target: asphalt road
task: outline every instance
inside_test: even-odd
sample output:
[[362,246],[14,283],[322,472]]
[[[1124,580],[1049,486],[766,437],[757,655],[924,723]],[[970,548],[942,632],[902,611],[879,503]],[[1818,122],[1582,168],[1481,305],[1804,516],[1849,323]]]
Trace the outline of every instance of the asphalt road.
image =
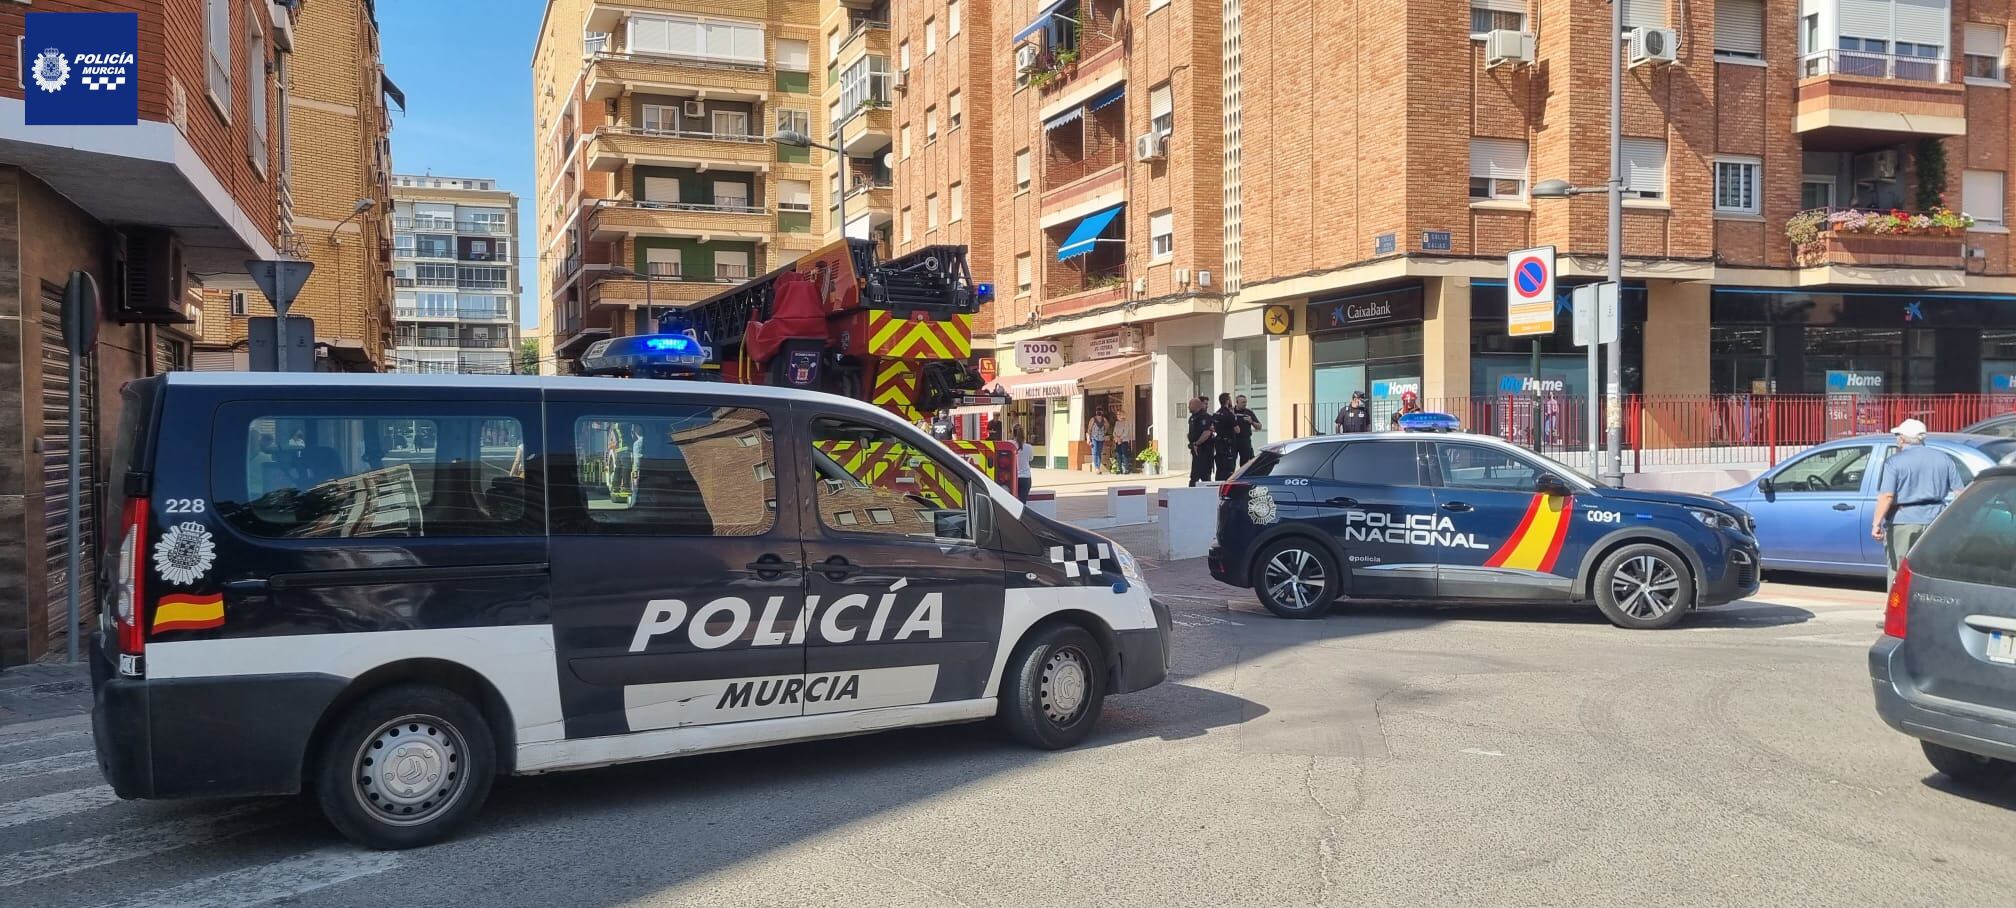
[[1110,700],[1101,733],[1085,747],[1052,754],[1019,749],[980,725],[926,730],[502,782],[476,825],[452,843],[409,853],[364,853],[339,840],[301,801],[121,803],[100,786],[84,718],[61,716],[0,726],[0,905],[239,906],[281,901],[301,906],[962,905],[2007,905],[2016,882],[2016,792],[1961,792],[1931,774],[1913,742],[1888,731],[1873,714],[1863,658],[1881,619],[1876,592],[1769,585],[1759,597],[1661,633],[1614,630],[1583,609],[1354,607],[1319,622],[1270,618],[1186,563],[1154,570],[1151,580],[1176,608],[1176,677],[1158,689]]

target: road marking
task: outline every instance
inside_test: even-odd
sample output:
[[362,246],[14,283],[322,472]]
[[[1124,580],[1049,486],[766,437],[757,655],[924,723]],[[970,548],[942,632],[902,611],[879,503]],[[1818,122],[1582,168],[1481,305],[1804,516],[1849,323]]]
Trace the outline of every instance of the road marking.
[[1236,626],[1245,626],[1240,622],[1233,621],[1207,615],[1192,613],[1179,613],[1179,615],[1172,615],[1171,620],[1173,624],[1194,628],[1223,625]]
[[347,844],[321,849],[265,865],[243,868],[106,904],[104,908],[248,908],[390,871],[403,861],[399,852],[364,851]]
[[50,774],[96,768],[94,760],[85,759],[93,756],[94,751],[85,750],[68,752],[40,758],[0,765],[0,782],[4,782]]
[[1502,757],[1506,755],[1503,752],[1473,748],[1464,748],[1461,752],[1467,754],[1496,757]]
[[90,787],[60,792],[22,800],[9,805],[6,810],[0,812],[0,828],[23,825],[105,807],[120,801],[108,785]]
[[1817,635],[1792,635],[1777,637],[1778,640],[1795,641],[1864,648],[1869,648],[1876,641],[1874,636],[1859,634],[1843,634]]
[[105,835],[22,851],[0,857],[0,889],[29,882],[101,866],[146,858],[169,851],[218,841],[280,824],[281,819],[270,805],[243,805],[211,814],[137,826]]
[[0,751],[35,744],[42,744],[50,742],[88,736],[90,732],[88,728],[79,730],[67,731],[34,737],[23,737],[18,740],[0,740]]

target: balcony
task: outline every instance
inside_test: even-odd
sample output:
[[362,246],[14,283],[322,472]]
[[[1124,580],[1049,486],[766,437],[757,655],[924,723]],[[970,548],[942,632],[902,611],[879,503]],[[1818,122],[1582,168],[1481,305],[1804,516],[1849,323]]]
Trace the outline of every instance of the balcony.
[[739,97],[758,101],[774,89],[770,66],[760,62],[739,62],[704,58],[603,52],[595,55],[589,65],[585,88],[586,95],[590,100],[604,101],[635,92],[688,95],[704,90],[710,98]]
[[767,242],[774,229],[771,210],[759,205],[711,205],[645,201],[600,200],[588,215],[589,238],[596,242],[608,242],[639,235],[696,237],[704,240],[717,238],[740,239]]
[[1854,268],[1896,268],[1959,271],[1965,268],[1965,231],[1972,219],[1952,212],[1902,212],[1843,209],[1818,209],[1800,213],[1787,220],[1786,234],[1794,247],[1796,264],[1805,269],[1824,269],[1834,266]]
[[868,101],[852,117],[847,119],[842,131],[842,145],[849,155],[862,156],[869,155],[890,147],[894,136],[893,114],[886,101]]
[[697,302],[742,282],[746,277],[724,276],[712,279],[686,278],[681,276],[655,277],[649,281],[635,279],[605,278],[590,285],[587,305],[631,308],[681,306]]
[[1950,61],[1856,51],[1832,50],[1808,55],[1800,61],[1795,126],[1807,151],[1853,151],[1920,138],[1964,135],[1966,131],[1965,90]]
[[886,223],[894,207],[893,184],[890,180],[861,180],[851,177],[845,196],[850,219],[856,218],[865,210],[883,215],[879,223]]
[[889,44],[889,22],[885,19],[854,17],[852,28],[842,43],[836,60],[840,68],[844,68],[863,55],[888,57],[890,53]]
[[509,229],[506,222],[461,220],[455,222],[455,230],[458,234],[471,235],[508,235]]
[[591,171],[615,172],[627,165],[643,164],[656,166],[701,167],[755,171],[766,169],[773,156],[766,136],[625,127],[599,127],[590,142],[588,160]]
[[456,222],[452,218],[424,215],[418,216],[395,216],[393,223],[394,230],[428,232],[433,231],[453,233],[457,230]]

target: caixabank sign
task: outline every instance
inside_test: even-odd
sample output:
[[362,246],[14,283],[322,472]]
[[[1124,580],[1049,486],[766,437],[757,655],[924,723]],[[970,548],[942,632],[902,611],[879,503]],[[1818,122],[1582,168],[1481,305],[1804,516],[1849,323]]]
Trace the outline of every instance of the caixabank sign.
[[22,82],[25,93],[25,121],[27,125],[135,125],[138,121],[138,16],[134,13],[29,13],[25,15]]

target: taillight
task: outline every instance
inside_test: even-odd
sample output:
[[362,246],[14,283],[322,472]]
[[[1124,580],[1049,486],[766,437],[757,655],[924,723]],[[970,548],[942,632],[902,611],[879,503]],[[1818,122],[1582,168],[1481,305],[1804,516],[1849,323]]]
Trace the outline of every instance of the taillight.
[[147,498],[127,498],[122,519],[124,529],[116,563],[115,614],[119,650],[122,655],[139,656],[145,647],[145,612],[143,559],[149,512]]
[[1913,575],[1907,559],[1900,564],[1886,601],[1883,635],[1902,639],[1906,637],[1909,593]]
[[1226,482],[1220,485],[1220,493],[1221,501],[1230,499],[1235,491],[1243,491],[1251,488],[1252,484],[1247,482]]

